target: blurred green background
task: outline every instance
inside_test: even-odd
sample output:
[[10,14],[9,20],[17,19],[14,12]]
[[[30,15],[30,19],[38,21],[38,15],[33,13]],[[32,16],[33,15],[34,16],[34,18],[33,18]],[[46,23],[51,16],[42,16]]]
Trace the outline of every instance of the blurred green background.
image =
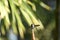
[[32,40],[32,36],[33,32],[32,34],[31,24],[37,25],[41,25],[36,27],[33,29],[34,30],[35,40],[55,40],[55,36],[56,32],[55,34],[56,22],[55,12],[56,8],[56,0],[0,0],[0,40]]

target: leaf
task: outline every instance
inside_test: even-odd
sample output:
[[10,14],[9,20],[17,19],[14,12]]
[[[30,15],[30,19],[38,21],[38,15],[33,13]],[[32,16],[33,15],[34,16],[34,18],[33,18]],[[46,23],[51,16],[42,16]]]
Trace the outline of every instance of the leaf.
[[38,3],[44,8],[48,10],[51,10],[51,7],[50,7],[44,3],[42,2]]
[[6,35],[5,34],[4,26],[1,26],[1,29],[2,35]]

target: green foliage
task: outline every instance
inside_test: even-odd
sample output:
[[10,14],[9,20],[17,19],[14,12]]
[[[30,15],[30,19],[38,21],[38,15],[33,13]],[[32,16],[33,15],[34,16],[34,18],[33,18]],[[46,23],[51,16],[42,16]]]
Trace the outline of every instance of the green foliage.
[[[18,35],[24,40],[24,38],[30,40],[31,40],[31,28],[30,30],[31,26],[30,28],[31,24],[33,24],[38,25],[36,24],[41,25],[34,29],[35,31],[36,40],[52,40],[53,39],[52,34],[52,32],[55,27],[55,16],[54,11],[51,11],[52,8],[45,4],[41,1],[39,0],[40,1],[36,0],[32,0],[34,1],[28,0],[1,0],[0,3],[0,14],[1,26],[0,24],[1,28],[0,26],[2,35],[6,37],[6,40],[8,39],[7,34],[9,31],[10,30],[12,29],[14,34],[17,35]],[[0,38],[1,40],[3,39],[1,38]],[[30,34],[30,38],[29,36]],[[28,36],[27,37],[27,35],[28,35]]]

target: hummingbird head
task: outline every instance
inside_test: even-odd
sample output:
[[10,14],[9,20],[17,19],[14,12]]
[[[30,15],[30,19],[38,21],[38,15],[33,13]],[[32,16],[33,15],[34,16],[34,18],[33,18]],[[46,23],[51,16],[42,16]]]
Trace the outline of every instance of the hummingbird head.
[[31,28],[34,29],[36,27],[41,26],[39,25],[31,24]]

